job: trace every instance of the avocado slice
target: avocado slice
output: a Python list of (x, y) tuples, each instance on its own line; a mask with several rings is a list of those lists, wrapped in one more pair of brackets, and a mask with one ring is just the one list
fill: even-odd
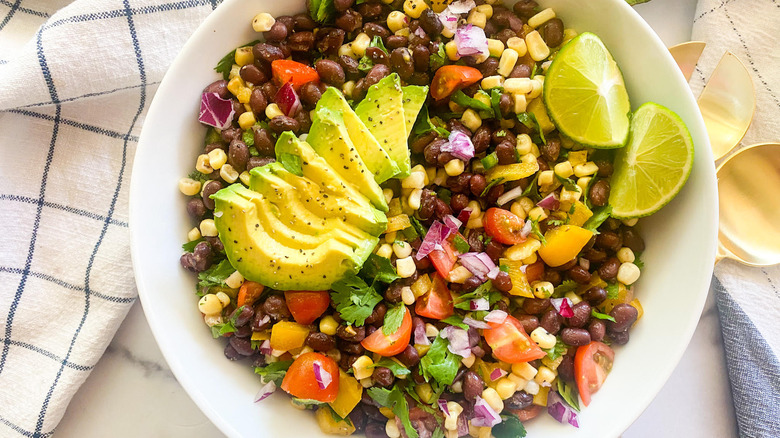
[(369, 88), (365, 97), (358, 105), (355, 111), (381, 145), (398, 166), (399, 170), (398, 178), (409, 176), (411, 168), (409, 150), (407, 144), (407, 133), (403, 102), (403, 93), (398, 75), (394, 72)]
[(338, 238), (323, 239), (322, 243), (312, 248), (303, 248), (283, 244), (277, 239), (281, 231), (274, 228), (275, 224), (267, 221), (268, 215), (261, 215), (263, 193), (254, 192), (239, 184), (233, 184), (211, 196), (215, 201), (215, 223), (229, 261), (245, 278), (279, 290), (328, 290), (333, 283), (349, 273), (355, 273), (371, 253), (378, 241), (377, 237), (365, 235), (360, 245), (354, 246), (343, 243), (350, 240), (343, 229), (333, 229), (331, 235)]
[[(380, 184), (396, 175), (399, 171), (398, 167), (360, 119), (337, 89), (329, 87), (318, 102), (317, 108), (326, 108), (341, 114), (350, 139), (369, 170), (374, 176), (375, 181)], [(315, 110), (315, 121), (317, 113)]]
[[(385, 231), (387, 222), (385, 215), (368, 204), (358, 204), (343, 196), (329, 194), (308, 178), (297, 176), (287, 171), (278, 162), (250, 170), (250, 189), (265, 194), (279, 209), (284, 221), (306, 233), (312, 234), (324, 232), (328, 227), (337, 226), (351, 233), (362, 237), (362, 233), (377, 235)], [(288, 203), (292, 204), (291, 208), (284, 206)]]
[(308, 135), (307, 140), (316, 152), (326, 160), (344, 181), (351, 183), (356, 189), (366, 196), (375, 207), (383, 212), (387, 211), (388, 207), (381, 188), (374, 179), (373, 175), (368, 169), (351, 141), (342, 117), (338, 112), (325, 108), (318, 108)]
[(402, 88), (403, 94), (403, 103), (405, 118), (405, 122), (407, 137), (411, 134), (414, 125), (418, 115), (427, 98), (429, 87), (427, 86), (418, 86), (410, 85)]

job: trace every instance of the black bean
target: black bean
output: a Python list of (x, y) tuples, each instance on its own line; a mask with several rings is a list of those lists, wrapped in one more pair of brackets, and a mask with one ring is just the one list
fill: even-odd
[(558, 333), (561, 327), (561, 323), (563, 318), (559, 315), (558, 311), (553, 308), (546, 311), (542, 317), (540, 324), (547, 332), (554, 335)]
[(370, 19), (374, 19), (378, 17), (382, 14), (383, 5), (378, 2), (366, 2), (359, 4), (356, 8), (357, 12), (365, 18)]
[(295, 31), (310, 31), (314, 30), (317, 26), (317, 24), (307, 13), (301, 13), (294, 16), (295, 23), (294, 27)]
[(623, 245), (631, 249), (635, 253), (642, 253), (645, 249), (645, 243), (643, 239), (636, 230), (630, 228), (623, 231)]
[(203, 91), (205, 93), (214, 93), (218, 94), (221, 98), (226, 99), (230, 96), (230, 92), (227, 88), (227, 80), (217, 80), (206, 87)]
[(181, 256), (180, 260), (181, 266), (192, 272), (201, 272), (207, 269), (211, 266), (213, 258), (213, 252), (211, 246), (208, 242), (199, 242), (194, 249), (192, 253), (186, 253)]
[[(350, 355), (354, 355), (358, 356), (363, 354), (365, 352), (365, 348), (361, 344), (360, 342), (351, 342), (341, 340), (343, 341), (339, 341), (338, 346), (339, 350)], [(369, 329), (377, 330), (375, 327), (369, 326)]]
[(627, 331), (638, 318), (638, 313), (637, 309), (629, 304), (621, 303), (615, 306), (609, 314), (616, 320), (614, 322), (610, 321), (607, 322), (607, 329), (611, 332), (609, 333)]
[(321, 59), (315, 63), (315, 68), (322, 81), (330, 85), (337, 87), (341, 87), (345, 81), (345, 73), (341, 65), (334, 61), (327, 59)]
[(252, 349), (250, 340), (246, 338), (236, 337), (238, 336), (231, 336), (229, 342), (229, 343), (240, 355), (245, 356), (251, 356), (256, 352)]
[(313, 108), (317, 103), (322, 96), (320, 89), (317, 84), (313, 82), (310, 82), (303, 85), (300, 90), (300, 96), (303, 103), (309, 107)]
[(372, 378), (375, 384), (382, 387), (388, 387), (394, 383), (395, 377), (393, 373), (389, 368), (383, 367), (375, 367), (372, 376)]
[(452, 211), (448, 204), (442, 200), (436, 197), (434, 208), (434, 212), (437, 219), (442, 220), (446, 216), (452, 214)]
[(224, 350), (224, 354), (226, 358), (232, 361), (236, 361), (245, 357), (239, 353), (232, 345), (229, 341), (225, 346)]
[(215, 202), (209, 197), (223, 188), (223, 184), (219, 181), (208, 181), (204, 186), (202, 193), (202, 198), (204, 206), (209, 210), (213, 210), (215, 207)]
[(344, 340), (352, 342), (361, 342), (366, 336), (366, 329), (364, 326), (358, 327), (348, 326), (341, 324), (337, 330), (336, 336)]
[(493, 131), (491, 135), (491, 143), (496, 146), (505, 141), (507, 141), (514, 145), (518, 144), (516, 143), (516, 137), (514, 133), (510, 131), (502, 129), (498, 129), (500, 130)]
[(270, 132), (266, 129), (259, 126), (253, 126), (252, 129), (255, 149), (259, 152), (261, 156), (265, 156), (267, 157), (274, 156), (274, 140)]
[(595, 163), (598, 167), (598, 171), (597, 176), (604, 178), (610, 177), (613, 172), (613, 166), (611, 162), (606, 160), (596, 160)]
[(510, 118), (512, 113), (514, 109), (514, 105), (512, 97), (506, 93), (502, 93), (500, 97), (499, 103), (499, 107), (502, 117), (506, 119)]
[(437, 138), (437, 134), (433, 131), (432, 131), (415, 138), (411, 143), (410, 147), (413, 153), (418, 154), (423, 153), (426, 146), (436, 138)]
[(289, 49), (293, 52), (307, 52), (313, 49), (315, 39), (313, 32), (309, 31), (304, 31), (300, 32), (297, 32), (290, 36), (288, 40), (288, 45)]
[(587, 330), (580, 328), (570, 328), (568, 327), (561, 330), (561, 339), (564, 343), (568, 345), (577, 347), (586, 345), (591, 342), (591, 338), (590, 334)]
[(589, 260), (592, 263), (601, 263), (605, 261), (608, 255), (604, 251), (592, 248), (583, 250), (582, 255), (585, 259)]
[(589, 198), (592, 204), (596, 206), (603, 206), (607, 204), (609, 198), (610, 190), (610, 186), (607, 180), (601, 179), (603, 180), (599, 180), (592, 185), (589, 192)]
[(539, 321), (536, 316), (524, 314), (516, 315), (516, 319), (520, 322), (524, 329), (526, 333), (530, 333), (534, 330), (539, 327)]
[(532, 67), (527, 64), (520, 63), (515, 66), (510, 74), (509, 78), (529, 78), (532, 72)]
[(486, 195), (486, 200), (489, 205), (493, 205), (497, 204), (499, 197), (504, 194), (505, 188), (504, 184), (497, 184), (488, 190), (487, 197)]
[(559, 377), (568, 382), (574, 382), (575, 379), (574, 364), (573, 356), (567, 355), (563, 357), (563, 358), (557, 369)]
[(267, 164), (272, 163), (276, 161), (273, 157), (262, 157), (259, 156), (255, 157), (250, 157), (247, 163), (247, 172), (253, 168), (257, 167), (261, 167)]
[(501, 41), (506, 46), (508, 39), (515, 37), (517, 37), (517, 35), (513, 30), (509, 29), (503, 29), (494, 35), (494, 39), (497, 39)]
[(443, 28), (443, 25), (438, 16), (431, 8), (427, 8), (422, 11), (419, 19), (420, 25), (426, 33), (432, 37), (437, 37), (441, 32)]
[(266, 314), (262, 310), (263, 306), (259, 306), (252, 320), (251, 327), (253, 331), (262, 331), (271, 327), (273, 323), (270, 318), (266, 319)]
[(586, 323), (590, 320), (591, 316), (591, 307), (589, 303), (585, 301), (582, 301), (572, 306), (573, 316), (569, 318), (565, 318), (564, 320), (567, 326), (575, 328), (580, 328), (586, 325)]
[(425, 72), (428, 70), (430, 63), (430, 58), (431, 52), (427, 45), (418, 44), (412, 47), (412, 56), (414, 68), (417, 72)]
[(427, 220), (432, 217), (435, 211), (436, 197), (435, 192), (428, 189), (424, 189), (421, 196), (421, 200), (420, 209), (418, 210), (418, 214), (421, 220)]
[(377, 23), (373, 22), (368, 22), (363, 27), (363, 31), (372, 39), (377, 36), (384, 40), (386, 38), (391, 35), (391, 32), (385, 27)]
[(586, 269), (579, 265), (575, 265), (567, 271), (568, 276), (578, 284), (587, 284), (591, 281), (591, 276), (590, 272)]
[(475, 149), (475, 153), (480, 153), (486, 151), (490, 145), (491, 135), (491, 129), (486, 126), (480, 126), (474, 134), (472, 139)]
[(397, 303), (401, 301), (401, 291), (404, 286), (400, 283), (396, 281), (396, 282), (392, 283), (385, 292), (385, 299), (389, 302), (393, 304)]
[(261, 89), (268, 102), (273, 102), (278, 91), (278, 87), (272, 82), (267, 82), (260, 86)]
[(445, 184), (453, 193), (466, 193), (470, 188), (470, 181), (472, 177), (472, 174), (465, 172), (457, 176), (452, 176), (448, 177)]
[(415, 367), (419, 361), (419, 354), (417, 350), (411, 345), (407, 345), (407, 347), (399, 354), (395, 356), (396, 358), (409, 368)]
[(547, 138), (547, 143), (540, 145), (539, 149), (541, 154), (543, 158), (551, 162), (556, 162), (560, 153), (561, 145), (560, 139), (555, 137)]
[(228, 163), (239, 173), (244, 171), (249, 157), (249, 150), (246, 144), (242, 141), (238, 140), (234, 140), (229, 144)]
[(552, 48), (560, 46), (562, 44), (564, 36), (564, 25), (561, 19), (556, 17), (546, 22), (542, 27), (540, 32), (547, 45)]
[(486, 246), (485, 251), (494, 263), (498, 263), (504, 251), (504, 247), (505, 246), (493, 239)]
[(427, 163), (433, 165), (438, 164), (438, 158), (441, 152), (441, 147), (447, 143), (447, 141), (443, 139), (438, 139), (433, 141), (426, 146), (424, 150), (424, 158)]
[(242, 327), (248, 324), (252, 319), (254, 315), (254, 309), (250, 306), (243, 306), (233, 311), (230, 316), (230, 320), (235, 320), (234, 327)]
[(611, 257), (599, 267), (597, 271), (599, 276), (602, 280), (610, 282), (616, 279), (617, 274), (620, 266), (620, 262), (616, 257)]
[(335, 9), (338, 11), (344, 11), (348, 9), (354, 5), (355, 1), (356, 0), (334, 0), (333, 4), (334, 4)]
[(390, 35), (387, 39), (386, 43), (387, 49), (392, 50), (400, 47), (404, 47), (408, 45), (408, 39), (406, 36), (396, 35)]
[(335, 21), (335, 25), (346, 32), (352, 32), (358, 29), (362, 26), (362, 17), (355, 11), (351, 9), (348, 9), (338, 16)]
[(597, 319), (593, 319), (588, 326), (588, 330), (591, 336), (591, 341), (601, 342), (605, 336), (606, 330), (606, 325), (604, 321)]
[(279, 42), (285, 40), (289, 34), (289, 30), (285, 23), (277, 20), (272, 26), (269, 31), (263, 33), (265, 40), (269, 42)]
[(367, 89), (371, 86), (377, 83), (382, 79), (390, 74), (390, 70), (388, 66), (382, 64), (378, 64), (373, 66), (365, 78), (365, 88)]
[(532, 16), (535, 15), (538, 7), (538, 3), (533, 0), (521, 0), (513, 5), (513, 11), (520, 17), (526, 20)]
[(257, 43), (253, 48), (253, 54), (256, 59), (260, 59), (270, 64), (273, 60), (284, 59), (284, 55), (282, 50), (278, 47), (267, 43)]
[(609, 337), (615, 345), (625, 345), (629, 340), (629, 330), (619, 332), (610, 332)]
[(300, 125), (298, 121), (293, 118), (287, 116), (282, 115), (276, 116), (270, 120), (269, 124), (269, 128), (276, 133), (279, 134), (285, 131), (291, 131), (297, 133), (300, 129)]
[(267, 298), (262, 307), (264, 313), (271, 317), (274, 320), (278, 321), (290, 317), (291, 315), (284, 298), (278, 295), (272, 295)]
[(343, 43), (344, 42), (345, 34), (344, 30), (335, 28), (321, 28), (315, 37), (315, 44), (318, 51), (325, 54), (335, 54)]
[(517, 162), (516, 151), (515, 146), (509, 141), (504, 141), (499, 143), (495, 151), (497, 155), (499, 164), (504, 165), (513, 164)]
[(220, 133), (222, 140), (227, 143), (231, 141), (236, 138), (241, 138), (242, 133), (240, 129), (231, 127), (224, 130)]
[(596, 239), (595, 247), (599, 248), (606, 249), (616, 252), (621, 248), (622, 244), (622, 240), (620, 236), (616, 233), (612, 231), (606, 231), (599, 234)]
[(459, 212), (468, 206), (469, 198), (465, 194), (457, 193), (452, 196), (450, 202), (451, 209), (455, 212)]
[(208, 211), (202, 199), (200, 198), (191, 198), (187, 203), (187, 212), (193, 219), (198, 220), (202, 219), (207, 212)]
[(383, 423), (381, 424), (376, 422), (366, 423), (365, 432), (366, 438), (389, 438), (385, 430), (385, 424)]
[(305, 344), (312, 348), (313, 350), (321, 352), (326, 352), (336, 347), (336, 342), (335, 338), (324, 333), (316, 332), (310, 332), (305, 340)]
[(492, 279), (492, 283), (493, 287), (501, 292), (507, 293), (512, 289), (513, 285), (508, 273), (501, 271), (497, 274), (496, 279)]
[(595, 286), (585, 291), (582, 295), (582, 299), (586, 300), (591, 306), (596, 306), (602, 303), (606, 299), (607, 295), (607, 291), (601, 287)]
[(217, 236), (208, 236), (204, 237), (205, 241), (211, 245), (212, 252), (216, 253), (224, 253), (224, 246)]
[(506, 407), (513, 410), (518, 410), (525, 409), (529, 407), (533, 404), (533, 396), (522, 390), (517, 392), (516, 392), (508, 399), (504, 401)]
[(476, 373), (472, 371), (468, 371), (464, 374), (462, 386), (464, 395), (467, 401), (471, 402), (471, 403), (475, 402), (477, 396), (481, 396), (484, 388), (484, 382), (482, 378)]
[(394, 71), (397, 72), (400, 77), (405, 80), (409, 78), (414, 72), (414, 64), (412, 52), (407, 47), (400, 47), (402, 48), (397, 48), (392, 51), (390, 57), (390, 63)]
[(250, 95), (250, 99), (249, 104), (253, 112), (259, 114), (264, 114), (266, 108), (268, 104), (268, 102), (260, 87), (254, 87)]

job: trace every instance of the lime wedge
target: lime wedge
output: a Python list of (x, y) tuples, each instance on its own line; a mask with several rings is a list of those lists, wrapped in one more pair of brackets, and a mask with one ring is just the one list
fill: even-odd
[(562, 133), (579, 143), (596, 148), (616, 148), (625, 145), (628, 138), (630, 105), (622, 75), (612, 56), (599, 38), (591, 33), (582, 33), (564, 46), (556, 55), (545, 76), (544, 87), (544, 101), (548, 111), (555, 124)]
[(656, 103), (649, 102), (642, 105), (636, 112), (631, 121), (631, 137), (627, 146), (616, 153), (609, 202), (612, 206), (612, 216), (623, 219), (646, 216), (656, 212), (673, 199), (683, 187), (689, 176), (693, 165), (694, 151), (693, 142), (689, 132), (684, 123), (676, 113)]

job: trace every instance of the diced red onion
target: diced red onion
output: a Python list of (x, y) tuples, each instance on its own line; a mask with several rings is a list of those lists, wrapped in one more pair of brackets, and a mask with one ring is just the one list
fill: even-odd
[(441, 146), (441, 152), (449, 152), (455, 157), (467, 162), (474, 157), (475, 152), (475, 148), (469, 136), (458, 130), (454, 130), (449, 134), (448, 142)]
[(566, 403), (564, 399), (555, 391), (550, 391), (548, 394), (548, 402), (547, 406), (549, 415), (561, 423), (567, 423), (575, 427), (579, 428), (578, 420), (576, 411)]
[(438, 14), (438, 17), (443, 26), (443, 29), (447, 30), (453, 34), (455, 33), (457, 28), (459, 17), (453, 13), (448, 8)]
[(479, 298), (470, 301), (470, 310), (475, 311), (480, 311), (489, 310), (489, 302), (487, 299), (483, 298)]
[(444, 414), (446, 416), (450, 416), (450, 413), (447, 405), (447, 401), (443, 399), (438, 399), (437, 402), (439, 407)]
[(293, 117), (301, 107), (301, 102), (291, 83), (292, 82), (287, 82), (279, 89), (275, 96), (274, 100), (285, 115), (289, 117)]
[(445, 339), (449, 340), (448, 350), (454, 354), (458, 355), (464, 358), (470, 357), (472, 355), (471, 348), (469, 344), (469, 337), (467, 331), (454, 326), (448, 326), (440, 332), (440, 336)]
[(442, 228), (444, 228), (442, 223), (438, 221), (434, 221), (425, 236), (415, 256), (416, 260), (420, 260), (427, 256), (431, 251), (435, 250), (437, 246), (441, 247), (442, 237)]
[(458, 232), (459, 228), (462, 226), (462, 222), (458, 219), (456, 218), (452, 215), (446, 215), (443, 219), (444, 225), (449, 229), (451, 233), (454, 232)]
[(203, 124), (214, 127), (221, 130), (229, 128), (235, 115), (235, 111), (231, 100), (222, 98), (216, 93), (202, 93), (200, 111), (198, 119)]
[(471, 420), (471, 424), (476, 427), (492, 427), (502, 422), (500, 417), (481, 396), (477, 395), (474, 407), (474, 415)]
[(461, 14), (468, 13), (477, 6), (474, 0), (458, 0), (448, 5), (447, 9), (451, 12), (455, 14)]
[(489, 329), (490, 327), (491, 326), (487, 323), (482, 321), (479, 321), (469, 317), (464, 317), (463, 322), (465, 324), (466, 324), (471, 327), (478, 329)]
[(574, 316), (572, 308), (572, 301), (568, 298), (555, 298), (550, 300), (551, 303), (561, 316), (567, 318)]
[(331, 383), (333, 379), (331, 374), (323, 368), (319, 362), (315, 361), (313, 365), (313, 369), (316, 380), (320, 389), (326, 389)]
[(454, 39), (457, 49), (457, 53), (460, 57), (465, 56), (485, 54), (489, 54), (487, 38), (485, 35), (484, 30), (479, 27), (469, 24), (459, 27), (456, 31)]
[[(270, 340), (265, 340), (260, 346), (258, 350), (261, 353), (265, 355), (271, 355), (272, 353), (272, 349), (270, 345)], [(260, 322), (261, 324), (265, 324), (266, 323), (261, 320)], [(265, 315), (263, 319), (268, 316), (269, 315)], [(270, 322), (270, 318), (269, 316), (269, 320)]]
[(492, 280), (497, 278), (498, 274), (501, 272), (499, 267), (497, 266), (496, 266), (490, 270), (487, 275), (488, 278)]
[(521, 197), (524, 191), (522, 187), (518, 186), (502, 194), (497, 200), (497, 205), (503, 205), (520, 197)]
[(590, 262), (588, 259), (584, 258), (579, 258), (578, 262), (581, 267), (587, 270), (591, 269), (590, 268)]
[(425, 332), (425, 328), (423, 324), (420, 324), (415, 327), (414, 334), (414, 343), (421, 345), (430, 345), (430, 341), (427, 337)]
[(488, 278), (495, 278), (498, 274), (497, 267), (487, 254), (483, 252), (481, 253), (469, 252), (459, 256), (462, 265), (468, 269), (471, 273), (479, 278), (483, 283)]
[(499, 379), (507, 375), (507, 372), (500, 368), (495, 368), (490, 374), (491, 381), (494, 381)]
[(469, 219), (472, 212), (472, 209), (467, 207), (467, 208), (462, 209), (457, 218), (462, 223), (468, 222)]
[(265, 399), (273, 394), (276, 389), (276, 385), (273, 381), (269, 381), (261, 387), (259, 391), (255, 394), (254, 402), (256, 403)]
[(550, 210), (555, 210), (559, 208), (560, 204), (557, 194), (554, 192), (548, 195), (543, 199), (537, 203), (537, 206)]
[(525, 238), (526, 237), (532, 232), (532, 228), (533, 224), (531, 220), (527, 220), (522, 228), (520, 233), (521, 237)]
[(495, 323), (499, 324), (503, 323), (506, 319), (508, 315), (506, 311), (496, 309), (488, 313), (484, 318), (485, 321), (491, 323)]
[(459, 437), (463, 437), (469, 435), (469, 427), (468, 420), (465, 415), (460, 415), (458, 416), (457, 425), (457, 432)]

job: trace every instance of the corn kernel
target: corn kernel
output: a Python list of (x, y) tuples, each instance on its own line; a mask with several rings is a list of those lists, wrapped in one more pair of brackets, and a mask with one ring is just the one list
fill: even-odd
[(561, 44), (564, 44), (568, 42), (572, 39), (577, 36), (577, 32), (573, 29), (564, 29), (563, 39), (563, 43)]
[(424, 0), (405, 0), (403, 7), (405, 13), (410, 17), (414, 19), (419, 19), (423, 11), (429, 7)]
[(468, 269), (463, 266), (458, 267), (453, 269), (449, 272), (447, 279), (449, 282), (454, 283), (463, 284), (466, 280), (472, 276), (472, 274)]
[(502, 87), (504, 82), (504, 77), (497, 75), (489, 76), (481, 80), (481, 88), (485, 90), (490, 90), (490, 89)]
[(527, 108), (527, 100), (525, 94), (513, 94), (513, 110), (515, 114), (520, 114), (526, 112)]
[[(508, 77), (512, 72), (516, 64), (518, 59), (518, 55), (516, 51), (509, 49), (502, 52), (497, 71), (501, 76)], [(505, 91), (512, 93), (515, 92), (510, 89), (507, 89), (507, 84), (505, 83), (511, 80), (510, 78), (504, 82)]]
[(502, 400), (506, 400), (513, 396), (516, 391), (516, 384), (510, 379), (505, 377), (499, 380), (496, 384), (496, 390), (498, 394)]
[(445, 429), (450, 430), (457, 430), (458, 417), (460, 416), (463, 411), (463, 407), (459, 404), (453, 401), (447, 402), (448, 415), (445, 415), (445, 419), (444, 423)]
[(416, 266), (412, 257), (408, 257), (396, 260), (396, 267), (398, 275), (402, 278), (408, 278), (414, 275), (416, 271)]
[(333, 317), (329, 315), (327, 315), (320, 320), (319, 327), (320, 332), (332, 336), (336, 334), (339, 325)]
[(284, 116), (284, 114), (281, 110), (276, 103), (272, 103), (268, 105), (267, 106), (265, 112), (266, 117), (270, 120), (278, 116)]
[(593, 162), (587, 162), (587, 163), (574, 166), (574, 175), (578, 177), (582, 177), (589, 176), (593, 175), (598, 172), (598, 166)]
[(208, 153), (209, 163), (212, 168), (216, 170), (221, 168), (225, 164), (227, 160), (227, 156), (224, 150), (220, 148), (216, 148)]
[(371, 377), (373, 373), (373, 368), (369, 368), (373, 363), (370, 357), (363, 355), (356, 359), (352, 366), (353, 370), (353, 375), (356, 379), (360, 380)]
[(387, 25), (389, 30), (394, 33), (401, 29), (408, 27), (409, 23), (408, 17), (404, 13), (400, 11), (392, 11), (387, 18)]
[(222, 310), (224, 306), (217, 296), (214, 294), (206, 294), (199, 300), (198, 305), (199, 310), (205, 315), (212, 315), (219, 314)]
[(196, 195), (200, 193), (201, 185), (200, 181), (194, 180), (190, 178), (181, 178), (178, 183), (178, 186), (181, 193), (187, 196), (192, 196)]
[(383, 257), (389, 259), (391, 258), (393, 252), (392, 250), (392, 246), (389, 244), (385, 243), (385, 244), (380, 245), (376, 252), (377, 256)]
[(632, 263), (625, 262), (620, 265), (617, 275), (617, 280), (621, 283), (626, 285), (630, 285), (636, 282), (639, 278), (641, 274), (640, 269), (636, 265)]
[(216, 325), (221, 324), (224, 322), (222, 317), (220, 313), (215, 313), (217, 314), (210, 314), (204, 315), (204, 322), (205, 322), (207, 326), (212, 327)]
[(547, 58), (550, 54), (550, 50), (538, 31), (532, 31), (525, 36), (525, 40), (528, 52), (528, 53), (534, 61), (541, 61)]
[(493, 437), (492, 433), (492, 429), (489, 427), (479, 427), (478, 430), (477, 438), (491, 438)]
[(197, 227), (193, 227), (187, 234), (187, 238), (189, 242), (191, 242), (197, 240), (201, 238), (201, 234), (199, 229)]
[[(510, 207), (510, 212), (511, 212), (516, 215), (519, 219), (524, 220), (527, 216), (527, 214), (520, 203), (516, 201), (513, 201)], [(529, 241), (531, 240), (526, 240)]]
[(482, 13), (474, 9), (469, 14), (467, 18), (467, 23), (480, 28), (484, 29), (487, 21), (487, 17)]
[(512, 364), (511, 369), (513, 374), (521, 378), (526, 380), (530, 380), (534, 378), (538, 371), (538, 370), (528, 363), (526, 362), (520, 363)]
[(545, 387), (549, 387), (554, 379), (556, 378), (556, 373), (546, 366), (543, 365), (538, 368), (538, 372), (534, 379), (540, 386)]
[(241, 114), (238, 119), (238, 123), (241, 128), (245, 130), (249, 130), (255, 123), (256, 121), (254, 113), (250, 111)]
[(385, 431), (386, 435), (390, 438), (400, 438), (401, 434), (399, 429), (394, 418), (392, 419), (388, 419), (385, 426)]
[(555, 165), (554, 168), (555, 174), (563, 178), (568, 178), (574, 173), (570, 162), (565, 161)]
[(454, 40), (451, 40), (445, 44), (445, 52), (447, 56), (450, 61), (456, 61), (460, 59), (460, 55), (457, 52), (457, 46)]
[(537, 28), (546, 22), (556, 17), (554, 10), (550, 8), (548, 8), (541, 11), (528, 19), (527, 24), (533, 28)]
[(623, 224), (629, 227), (634, 227), (638, 222), (638, 218), (633, 218), (629, 219), (625, 219), (621, 221)]
[(537, 382), (533, 380), (529, 380), (524, 389), (523, 390), (529, 394), (534, 395), (538, 394), (540, 390), (540, 386)]
[(225, 283), (228, 287), (235, 289), (240, 288), (244, 281), (244, 278), (239, 271), (234, 271), (231, 275), (226, 278)]
[(518, 201), (525, 211), (528, 213), (533, 209), (535, 205), (533, 201), (529, 198), (527, 197), (523, 197), (518, 200)]
[(511, 119), (502, 119), (500, 122), (500, 127), (503, 129), (511, 129), (515, 127), (516, 123), (515, 119), (513, 118), (509, 118)]
[(426, 172), (424, 171), (412, 171), (409, 176), (401, 180), (401, 188), (423, 188), (425, 185)]
[(509, 374), (508, 373), (507, 379), (509, 379), (515, 386), (515, 391), (518, 391), (524, 388), (527, 383), (527, 380), (513, 373)]
[(407, 202), (410, 208), (414, 210), (419, 210), (421, 205), (421, 201), (422, 189), (413, 189), (408, 198)]
[(409, 306), (414, 304), (416, 299), (412, 290), (410, 286), (406, 286), (401, 289), (401, 297), (404, 304)]
[(591, 179), (593, 179), (590, 177), (583, 177), (578, 179), (576, 183), (583, 193), (585, 193), (589, 184)]
[(530, 336), (533, 341), (538, 344), (540, 348), (545, 349), (553, 348), (556, 343), (556, 337), (548, 332), (542, 327), (539, 327), (532, 331)]
[(254, 57), (251, 45), (246, 47), (241, 47), (236, 49), (234, 59), (235, 57), (235, 64), (242, 66), (254, 63)]
[(540, 282), (535, 282), (531, 285), (534, 294), (537, 298), (544, 299), (549, 298), (552, 294), (554, 290), (552, 283), (545, 281), (538, 281)]
[(617, 252), (617, 256), (618, 260), (622, 263), (633, 263), (635, 260), (635, 255), (631, 249), (627, 247), (621, 247)]
[(207, 237), (216, 237), (218, 234), (218, 232), (213, 219), (205, 219), (200, 222), (199, 228), (202, 236)]
[(356, 56), (361, 57), (365, 55), (366, 50), (371, 42), (371, 39), (366, 33), (362, 32), (358, 34), (352, 42), (352, 50)]
[(246, 87), (246, 84), (240, 76), (236, 76), (228, 81), (227, 88), (233, 95), (237, 95), (240, 89)]
[(489, 387), (484, 389), (481, 396), (488, 405), (497, 413), (502, 412), (504, 407), (504, 403), (496, 390)]
[(507, 40), (507, 47), (517, 52), (519, 57), (524, 57), (527, 53), (527, 48), (526, 43), (524, 39), (519, 37), (512, 37)]
[(457, 176), (463, 173), (465, 167), (465, 163), (458, 159), (453, 159), (445, 164), (445, 172), (450, 176)]
[(257, 32), (268, 32), (275, 23), (275, 20), (273, 16), (267, 13), (263, 12), (258, 14), (254, 17), (252, 21), (252, 25), (253, 29)]
[(565, 188), (561, 189), (559, 197), (560, 202), (563, 203), (572, 204), (580, 199), (582, 193), (580, 187), (575, 185), (574, 188), (577, 190), (569, 190)]
[(571, 151), (566, 159), (575, 167), (587, 163), (587, 150), (581, 150), (579, 151)]
[(394, 195), (393, 190), (389, 188), (385, 188), (384, 190), (383, 188), (383, 195), (385, 199), (385, 201), (389, 204), (392, 200)]
[(405, 27), (395, 32), (394, 34), (398, 36), (409, 37), (411, 33), (409, 28), (407, 27)]
[(483, 219), (483, 215), (475, 216), (472, 214), (469, 219), (467, 223), (465, 228), (468, 229), (476, 229), (483, 228), (484, 226)]
[(438, 336), (439, 332), (439, 331), (434, 325), (430, 323), (426, 323), (425, 326), (425, 333), (426, 337), (430, 337), (434, 338)]
[(230, 304), (230, 297), (224, 292), (220, 291), (215, 294), (216, 296), (219, 300), (222, 305), (223, 308), (228, 305)]
[(231, 80), (236, 77), (240, 77), (240, 69), (241, 67), (235, 64), (233, 64), (229, 73), (229, 75), (228, 79)]
[[(522, 259), (522, 262), (527, 265), (536, 263), (538, 259), (537, 255), (536, 253), (532, 253), (529, 257)], [(532, 239), (530, 240), (534, 240), (536, 239)]]
[(554, 371), (556, 371), (560, 364), (563, 360), (565, 356), (558, 356), (556, 359), (552, 360), (547, 356), (546, 356), (541, 359), (543, 365)]
[(544, 170), (546, 171), (539, 172), (538, 183), (539, 186), (544, 186), (553, 184), (555, 182), (554, 173), (552, 170)]
[(476, 360), (476, 356), (472, 355), (471, 356), (463, 358), (461, 361), (463, 365), (467, 368), (471, 368), (474, 364)]
[(397, 232), (393, 231), (385, 234), (385, 240), (388, 244), (392, 245), (396, 240), (397, 234)]
[(461, 118), (461, 123), (462, 123), (473, 132), (477, 130), (482, 124), (482, 120), (478, 113), (472, 109), (467, 109), (463, 114)]
[(195, 167), (197, 171), (204, 174), (208, 174), (212, 173), (214, 169), (211, 167), (210, 163), (209, 156), (205, 154), (202, 154), (198, 156)]
[(543, 90), (543, 82), (540, 81), (536, 79), (532, 79), (531, 81), (532, 89), (528, 94), (527, 92), (527, 100), (532, 100), (540, 96)]
[(415, 391), (420, 399), (425, 403), (430, 403), (433, 393), (430, 383), (424, 383), (422, 384), (415, 385)]
[[(511, 260), (524, 260), (534, 255), (541, 247), (541, 242), (535, 239), (527, 239), (526, 241), (512, 246), (506, 249), (504, 256)], [(521, 206), (520, 210), (522, 210)]]
[[(525, 95), (533, 90), (533, 80), (526, 78), (509, 78), (504, 81), (504, 90), (508, 93)], [(505, 49), (504, 53), (508, 52)]]
[(339, 57), (342, 56), (346, 56), (355, 59), (359, 58), (354, 54), (351, 43), (346, 43), (344, 44), (343, 44), (339, 47), (338, 52)]
[(536, 207), (532, 208), (528, 213), (528, 219), (535, 221), (540, 221), (545, 219), (549, 216), (548, 215), (542, 207)]

